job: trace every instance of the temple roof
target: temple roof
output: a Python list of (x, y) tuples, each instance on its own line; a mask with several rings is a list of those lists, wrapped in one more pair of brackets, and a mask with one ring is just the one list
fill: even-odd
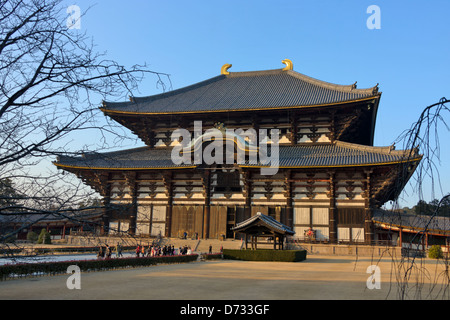
[[(395, 150), (394, 146), (386, 147), (373, 147), (337, 141), (335, 143), (327, 144), (279, 145), (279, 168), (308, 168), (341, 167), (367, 166), (392, 164), (420, 160), (421, 156), (414, 151)], [(174, 164), (171, 158), (172, 148), (159, 148), (142, 147), (133, 149), (104, 153), (87, 153), (78, 157), (60, 156), (54, 164), (59, 167), (64, 168), (95, 169), (126, 170), (163, 169), (191, 168), (198, 167), (194, 164)], [(262, 167), (261, 162), (249, 162), (247, 158), (245, 163), (239, 166), (244, 167)], [(271, 149), (268, 144), (268, 157)]]
[(292, 70), (285, 70), (281, 69), (247, 72), (224, 72), (220, 75), (190, 86), (160, 94), (144, 97), (132, 97), (126, 102), (104, 102), (100, 109), (107, 114), (162, 114), (208, 112), (276, 109), (306, 107), (325, 106), (365, 100), (380, 96), (378, 85), (367, 89), (357, 89), (356, 84), (348, 85), (337, 85), (312, 78)]
[(392, 228), (402, 228), (412, 230), (418, 232), (426, 230), (430, 233), (443, 234), (449, 235), (450, 231), (450, 223), (447, 217), (437, 216), (415, 215), (378, 209), (374, 210), (372, 219), (376, 225), (382, 226), (387, 229)]
[(287, 226), (279, 222), (275, 219), (267, 215), (261, 214), (259, 211), (257, 214), (246, 220), (237, 224), (231, 230), (238, 232), (244, 232), (249, 231), (250, 233), (266, 229), (280, 234), (291, 235), (296, 234), (293, 230)]

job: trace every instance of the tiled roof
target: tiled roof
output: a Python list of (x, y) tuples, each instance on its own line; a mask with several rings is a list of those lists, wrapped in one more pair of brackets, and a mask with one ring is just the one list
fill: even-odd
[(347, 102), (374, 97), (379, 95), (377, 86), (366, 89), (357, 89), (355, 85), (337, 85), (315, 79), (291, 70), (278, 69), (274, 70), (247, 72), (232, 72), (227, 75), (221, 75), (193, 85), (161, 94), (145, 97), (134, 97), (127, 102), (104, 102), (102, 110), (107, 113), (175, 113), (209, 111), (246, 110), (326, 105)]
[[(372, 165), (390, 163), (396, 163), (421, 157), (413, 152), (410, 156), (409, 151), (400, 150), (396, 150), (392, 147), (378, 147), (366, 146), (344, 142), (337, 141), (333, 144), (308, 144), (289, 146), (279, 146), (279, 167), (338, 167), (362, 165)], [(247, 161), (246, 165), (251, 166), (259, 166), (262, 164)], [(268, 157), (270, 157), (271, 148), (268, 146)]]
[(443, 232), (450, 233), (450, 221), (448, 217), (435, 216), (435, 217), (423, 215), (417, 215), (407, 214), (379, 209), (374, 210), (372, 220), (377, 224), (384, 224), (393, 227), (400, 227), (409, 229), (413, 229), (417, 231), (422, 231), (426, 228), (428, 232), (445, 233)]
[(237, 224), (231, 230), (235, 231), (244, 230), (254, 225), (256, 225), (260, 222), (268, 228), (273, 230), (279, 233), (286, 234), (295, 234), (295, 232), (287, 226), (279, 222), (274, 218), (267, 215), (261, 214), (259, 211), (257, 214), (246, 220)]
[[(417, 160), (421, 157), (415, 153), (410, 157), (408, 151), (395, 150), (391, 147), (377, 147), (365, 146), (337, 141), (333, 144), (319, 145), (310, 144), (298, 145), (279, 145), (279, 161), (278, 165), (280, 168), (301, 167), (309, 168), (318, 167), (336, 167), (374, 165), (386, 164), (412, 160)], [(60, 167), (68, 167), (94, 169), (146, 169), (195, 167), (195, 164), (186, 164), (176, 165), (172, 162), (171, 155), (171, 148), (158, 148), (142, 147), (133, 149), (106, 153), (87, 153), (79, 157), (60, 156), (55, 164)], [(260, 167), (261, 163), (254, 163), (248, 161), (241, 166)], [(268, 151), (272, 150), (268, 144)]]
[(96, 153), (96, 152), (84, 154), (80, 157), (59, 156), (57, 161), (54, 163), (58, 166), (77, 167), (92, 169), (96, 168), (101, 169), (132, 169), (145, 168), (152, 169), (157, 168), (188, 167), (188, 165), (175, 165), (171, 159), (171, 149), (167, 148), (159, 148), (141, 147), (138, 148), (106, 153)]

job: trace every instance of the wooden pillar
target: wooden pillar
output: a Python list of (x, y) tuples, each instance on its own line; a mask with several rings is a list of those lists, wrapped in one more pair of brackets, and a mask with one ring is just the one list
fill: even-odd
[(129, 189), (129, 193), (132, 198), (132, 205), (130, 215), (129, 233), (132, 235), (136, 235), (137, 219), (137, 205), (138, 207), (137, 200), (137, 186), (136, 177), (137, 175), (135, 171), (130, 171), (132, 172), (125, 172), (125, 179)]
[[(110, 191), (110, 185), (108, 182), (109, 172), (93, 171), (94, 179), (93, 177), (95, 188), (103, 197), (102, 203), (103, 207), (103, 211), (102, 218), (100, 234), (103, 235), (108, 233), (109, 229), (110, 216), (111, 212), (110, 207), (111, 196)], [(78, 174), (80, 177), (81, 175), (79, 172)]]
[(247, 251), (248, 247), (247, 245), (248, 243), (247, 235), (245, 232), (245, 241), (244, 239), (245, 243), (245, 248)]
[(259, 133), (260, 126), (260, 122), (259, 117), (255, 114), (253, 114), (252, 120), (252, 124), (253, 128), (255, 131), (257, 136), (256, 139), (256, 144), (259, 145), (260, 143), (259, 138), (260, 140), (260, 131)]
[[(165, 192), (168, 199), (167, 202), (166, 212), (165, 231), (166, 236), (168, 237), (175, 236), (171, 234), (172, 232), (172, 227), (171, 229), (172, 224), (173, 206), (173, 191), (172, 172), (166, 172), (162, 175), (164, 186), (165, 184)], [(151, 230), (150, 228), (150, 232), (151, 234)]]
[(290, 138), (291, 145), (295, 145), (297, 144), (298, 128), (298, 120), (297, 116), (294, 112), (290, 114), (290, 129), (291, 133)]
[(66, 223), (63, 224), (62, 239), (65, 239), (66, 227)]
[(329, 138), (332, 143), (334, 143), (336, 135), (335, 116), (336, 112), (337, 111), (334, 110), (330, 111), (330, 131)]
[(336, 243), (338, 242), (337, 231), (337, 214), (336, 203), (335, 180), (335, 171), (331, 171), (327, 174), (329, 174), (329, 190), (330, 205), (329, 212), (329, 239), (330, 243)]
[(365, 223), (364, 225), (365, 239), (364, 239), (367, 244), (372, 244), (374, 239), (373, 224), (372, 218), (371, 197), (371, 176), (372, 170), (369, 170), (365, 171), (366, 175), (366, 179), (365, 183), (366, 189), (364, 193), (365, 197)]
[(285, 179), (284, 183), (286, 202), (286, 214), (285, 221), (281, 222), (287, 225), (288, 227), (293, 228), (293, 202), (292, 181), (291, 182), (292, 175), (292, 171), (290, 170), (286, 170), (285, 173)]
[(276, 250), (276, 247), (277, 241), (275, 232), (273, 232), (273, 236), (274, 246), (274, 250)]
[(210, 219), (210, 205), (211, 191), (210, 193), (211, 185), (211, 175), (209, 170), (205, 170), (202, 179), (205, 202), (203, 216), (203, 239), (209, 239)]
[(245, 198), (244, 213), (244, 220), (245, 220), (251, 217), (251, 203), (252, 195), (251, 188), (252, 190), (251, 176), (251, 172), (249, 171), (241, 171), (241, 174), (244, 186), (243, 189), (243, 194)]
[(102, 223), (102, 229), (101, 227), (100, 234), (102, 235), (107, 234), (109, 229), (110, 215), (110, 195), (103, 197), (102, 205), (103, 205)]

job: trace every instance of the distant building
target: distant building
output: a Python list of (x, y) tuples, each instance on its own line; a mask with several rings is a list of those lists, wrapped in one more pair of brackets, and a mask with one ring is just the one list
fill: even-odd
[[(61, 156), (54, 164), (59, 168), (75, 174), (101, 194), (106, 205), (115, 204), (115, 209), (106, 206), (103, 218), (104, 232), (125, 231), (138, 235), (182, 237), (186, 231), (188, 237), (213, 238), (235, 238), (233, 227), (259, 212), (272, 217), (295, 231), (294, 238), (303, 239), (310, 228), (315, 231), (315, 240), (330, 242), (372, 243), (376, 240), (373, 219), (374, 211), (386, 202), (397, 198), (421, 159), (417, 150), (396, 150), (393, 146), (373, 147), (376, 118), (381, 95), (377, 86), (361, 90), (355, 85), (336, 85), (312, 78), (292, 70), (292, 62), (286, 59), (284, 69), (244, 72), (229, 72), (230, 65), (224, 65), (220, 75), (192, 85), (165, 93), (146, 97), (131, 97), (129, 101), (117, 103), (104, 102), (101, 108), (104, 114), (134, 132), (147, 146), (139, 148), (107, 153), (88, 153), (75, 157)], [(262, 158), (274, 156), (276, 151), (278, 156), (270, 165), (276, 165), (275, 174), (264, 174), (262, 169), (270, 167)], [(180, 154), (193, 162), (175, 163), (173, 150), (181, 145), (186, 148)], [(186, 129), (190, 134), (187, 142), (173, 137), (175, 129)], [(256, 139), (252, 140), (236, 133), (236, 128), (256, 132)], [(218, 158), (216, 148), (212, 152), (213, 142), (220, 142), (228, 146)], [(222, 161), (208, 162), (204, 157), (198, 162), (195, 157), (206, 154)], [(222, 133), (235, 129), (234, 133), (218, 136), (213, 128)], [(202, 132), (194, 132), (200, 123)], [(275, 144), (278, 136), (278, 150), (272, 148)], [(276, 132), (269, 129), (279, 129), (279, 137)], [(265, 151), (263, 141), (268, 143)]]

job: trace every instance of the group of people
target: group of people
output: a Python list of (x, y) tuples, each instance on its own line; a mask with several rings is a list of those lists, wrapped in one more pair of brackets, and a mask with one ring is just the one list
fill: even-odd
[[(174, 245), (166, 245), (162, 246), (151, 244), (146, 246), (138, 244), (135, 251), (137, 257), (148, 257), (163, 256), (184, 255), (188, 255), (192, 254), (192, 250), (189, 246), (185, 246), (177, 248), (174, 247)], [(98, 251), (97, 255), (98, 259), (110, 259), (115, 252), (116, 258), (123, 257), (122, 250), (123, 250), (122, 246), (119, 242), (115, 247), (105, 244), (104, 246), (100, 245)], [(209, 246), (209, 253), (212, 254), (212, 246)], [(222, 253), (222, 246), (220, 250)]]
[(172, 245), (158, 246), (150, 244), (148, 246), (138, 245), (135, 250), (136, 254), (136, 257), (147, 257), (162, 256), (183, 255), (187, 255), (192, 254), (191, 248), (187, 246), (181, 247), (177, 249)]
[(107, 243), (105, 246), (101, 246), (100, 244), (97, 255), (97, 258), (102, 259), (106, 258), (107, 259), (111, 258), (114, 251), (115, 253), (117, 258), (121, 257), (123, 256), (122, 251), (122, 247), (120, 243), (115, 247), (109, 246)]

